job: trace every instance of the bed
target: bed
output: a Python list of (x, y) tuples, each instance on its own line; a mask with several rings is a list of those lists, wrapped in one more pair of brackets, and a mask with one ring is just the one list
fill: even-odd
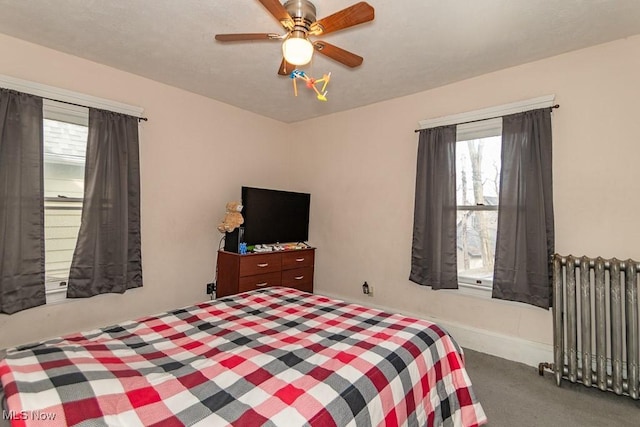
[(0, 364), (0, 377), (7, 405), (4, 418), (11, 418), (12, 426), (51, 425), (118, 426), (219, 426), (367, 426), (371, 425), (444, 426), (474, 426), (486, 423), (486, 416), (475, 396), (463, 362), (463, 351), (443, 329), (429, 322), (341, 301), (289, 288), (273, 287), (244, 293), (104, 328), (10, 349)]

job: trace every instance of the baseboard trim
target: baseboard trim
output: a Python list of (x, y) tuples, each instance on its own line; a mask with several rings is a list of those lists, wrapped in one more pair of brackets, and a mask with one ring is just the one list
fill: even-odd
[(462, 347), (499, 357), (509, 360), (519, 362), (537, 368), (540, 362), (553, 362), (553, 346), (493, 332), (454, 323), (439, 319), (431, 319), (427, 317), (426, 320), (429, 320), (440, 325), (450, 333)]
[[(449, 332), (462, 347), (521, 363), (537, 368), (540, 362), (553, 362), (553, 346), (495, 332), (428, 316), (421, 314), (403, 311), (396, 308), (382, 306), (359, 301), (348, 301), (357, 304), (363, 304), (389, 312), (393, 312), (424, 319), (437, 324)], [(347, 301), (345, 297), (322, 292), (322, 295), (332, 298)]]

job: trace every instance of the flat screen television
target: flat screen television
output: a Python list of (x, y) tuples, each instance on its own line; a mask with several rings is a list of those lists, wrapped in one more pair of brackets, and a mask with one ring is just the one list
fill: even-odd
[(310, 194), (287, 191), (249, 187), (242, 186), (242, 202), (243, 208), (242, 213), (244, 218), (243, 233), (227, 236), (225, 243), (225, 250), (237, 252), (235, 242), (244, 242), (248, 245), (299, 242), (306, 242), (308, 238), (310, 203)]

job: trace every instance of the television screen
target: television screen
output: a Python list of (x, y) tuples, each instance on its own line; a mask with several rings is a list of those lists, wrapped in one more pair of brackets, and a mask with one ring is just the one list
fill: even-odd
[(242, 197), (244, 224), (244, 232), (243, 241), (249, 245), (298, 242), (305, 242), (308, 238), (310, 203), (310, 194), (249, 187), (242, 187)]

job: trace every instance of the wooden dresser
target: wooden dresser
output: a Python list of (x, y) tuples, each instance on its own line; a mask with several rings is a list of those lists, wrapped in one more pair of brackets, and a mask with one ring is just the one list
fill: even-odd
[(243, 255), (224, 251), (218, 251), (218, 272), (216, 297), (222, 297), (269, 286), (283, 286), (295, 288), (308, 292), (313, 292), (313, 281), (315, 248), (247, 254)]

